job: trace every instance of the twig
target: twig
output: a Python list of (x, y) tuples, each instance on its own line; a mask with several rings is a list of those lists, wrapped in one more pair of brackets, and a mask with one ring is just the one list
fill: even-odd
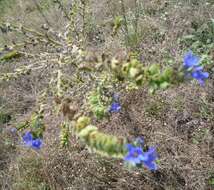
[[(9, 24), (9, 25), (11, 28), (12, 29), (15, 31), (20, 32), (26, 35), (25, 33), (27, 32), (31, 33), (31, 34), (36, 36), (40, 38), (41, 41), (41, 38), (46, 39), (51, 43), (52, 43), (58, 46), (62, 46), (63, 45), (59, 42), (55, 40), (46, 34), (44, 34), (42, 33), (27, 27), (23, 26), (24, 25), (19, 26), (14, 24)], [(8, 25), (8, 23), (0, 23), (0, 26), (5, 27), (3, 26)]]

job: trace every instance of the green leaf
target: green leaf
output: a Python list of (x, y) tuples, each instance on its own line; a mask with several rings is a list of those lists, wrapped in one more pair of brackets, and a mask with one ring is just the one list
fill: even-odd
[(173, 69), (168, 67), (168, 68), (165, 69), (162, 74), (163, 79), (169, 81), (173, 74)]
[(92, 132), (97, 130), (97, 127), (92, 125), (89, 125), (86, 127), (82, 130), (80, 130), (82, 131), (78, 133), (78, 136), (83, 139), (87, 136)]
[(129, 75), (131, 78), (135, 78), (139, 73), (139, 69), (135, 68), (131, 67), (133, 68), (130, 68)]
[(6, 113), (0, 112), (0, 124), (4, 124), (10, 121), (11, 119), (11, 115), (8, 113)]
[(105, 115), (105, 107), (101, 106), (96, 106), (94, 110), (93, 111), (95, 115), (98, 119), (102, 119)]
[(160, 73), (160, 66), (156, 64), (154, 64), (150, 66), (149, 68), (149, 72), (152, 76), (153, 75)]
[(209, 181), (210, 186), (211, 185), (214, 185), (214, 178), (211, 178)]
[(165, 89), (169, 87), (170, 85), (170, 83), (169, 83), (165, 81), (166, 82), (162, 82), (160, 85), (160, 87), (161, 89)]

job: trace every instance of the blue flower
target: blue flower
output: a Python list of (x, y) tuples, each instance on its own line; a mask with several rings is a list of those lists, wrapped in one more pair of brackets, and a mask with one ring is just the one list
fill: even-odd
[(137, 147), (132, 145), (133, 144), (127, 144), (127, 148), (128, 152), (126, 156), (125, 155), (124, 160), (133, 166), (139, 165), (143, 165), (142, 164), (148, 169), (152, 171), (157, 170), (157, 165), (155, 161), (157, 160), (157, 154), (156, 149), (155, 147), (151, 147), (147, 150), (149, 151), (144, 152), (141, 147)]
[(141, 164), (143, 157), (143, 152), (141, 147), (136, 147), (130, 144), (127, 144), (127, 147), (128, 153), (125, 157), (124, 160), (131, 164), (131, 165), (136, 166), (137, 164)]
[(192, 53), (192, 51), (189, 51), (189, 52), (185, 54), (184, 59), (184, 63), (183, 65), (186, 73), (186, 77), (188, 78), (191, 77), (197, 80), (201, 84), (199, 85), (204, 85), (204, 81), (209, 77), (209, 73), (205, 72), (203, 72), (203, 66), (200, 65), (200, 58)]
[(31, 132), (26, 132), (22, 138), (22, 139), (26, 146), (31, 147), (33, 138), (33, 136)]
[(192, 51), (190, 51), (186, 53), (184, 57), (184, 65), (183, 63), (184, 68), (188, 69), (194, 67), (194, 66), (198, 66), (200, 62), (200, 58), (199, 57), (194, 55)]
[(38, 149), (37, 150), (41, 148), (42, 144), (42, 140), (39, 138), (34, 139), (32, 133), (28, 131), (28, 132), (25, 133), (22, 138), (23, 141), (27, 147), (30, 147), (34, 149)]
[(109, 110), (109, 112), (113, 113), (114, 112), (119, 112), (121, 110), (121, 106), (120, 103), (114, 102), (113, 102), (110, 107)]
[(39, 138), (38, 138), (34, 140), (33, 139), (31, 147), (35, 149), (40, 149), (42, 145), (42, 140)]
[(208, 72), (204, 72), (202, 71), (203, 67), (199, 67), (201, 66), (194, 68), (192, 73), (191, 74), (192, 78), (195, 78), (200, 84), (201, 85), (203, 86), (204, 84), (204, 80), (208, 78), (209, 77), (209, 73)]
[(143, 163), (145, 166), (147, 168), (152, 171), (155, 170), (157, 170), (157, 164), (155, 162), (157, 159), (157, 155), (156, 148), (154, 147), (150, 147), (148, 151), (143, 154), (143, 158), (142, 159)]

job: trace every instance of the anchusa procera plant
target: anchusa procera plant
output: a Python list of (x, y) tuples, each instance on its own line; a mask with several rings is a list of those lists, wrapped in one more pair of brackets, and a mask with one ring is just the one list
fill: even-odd
[[(60, 117), (59, 121), (64, 120), (58, 125), (60, 130), (59, 139), (62, 147), (69, 147), (70, 132), (74, 134), (86, 145), (89, 150), (104, 156), (111, 157), (122, 160), (128, 165), (134, 167), (144, 167), (152, 171), (157, 170), (158, 153), (155, 146), (149, 146), (145, 145), (143, 137), (139, 137), (130, 142), (126, 137), (120, 137), (104, 133), (95, 124), (106, 117), (106, 123), (113, 114), (116, 118), (122, 110), (126, 111), (118, 94), (124, 94), (131, 89), (137, 89), (144, 86), (148, 87), (150, 93), (154, 93), (158, 90), (162, 90), (186, 81), (186, 79), (196, 79), (202, 86), (209, 76), (202, 65), (199, 57), (190, 51), (185, 54), (183, 60), (183, 65), (174, 68), (169, 66), (165, 67), (157, 63), (148, 64), (144, 64), (144, 60), (140, 59), (138, 53), (130, 52), (130, 54), (112, 57), (103, 53), (97, 56), (95, 52), (90, 52), (84, 51), (85, 47), (89, 47), (91, 43), (97, 35), (95, 32), (102, 32), (102, 27), (92, 23), (94, 13), (90, 10), (91, 6), (88, 0), (72, 1), (69, 14), (66, 12), (69, 8), (63, 9), (61, 1), (56, 1), (64, 13), (69, 22), (65, 23), (66, 27), (64, 34), (56, 32), (50, 26), (44, 32), (31, 29), (20, 24), (16, 25), (7, 23), (0, 25), (1, 30), (8, 32), (15, 31), (24, 37), (24, 43), (19, 44), (13, 42), (11, 47), (6, 47), (11, 51), (0, 50), (0, 62), (8, 61), (21, 56), (28, 60), (20, 68), (16, 68), (13, 72), (0, 74), (0, 83), (6, 83), (10, 80), (15, 80), (24, 75), (29, 75), (34, 72), (38, 74), (43, 73), (38, 78), (42, 85), (38, 88), (35, 88), (35, 92), (44, 85), (48, 90), (49, 100), (53, 98), (56, 104), (52, 104), (47, 100), (49, 106), (40, 106), (37, 111), (33, 113), (31, 117), (16, 127), (21, 134), (21, 139), (25, 146), (29, 147), (35, 150), (40, 150), (44, 145), (45, 132), (44, 115), (55, 114), (56, 121)], [(120, 30), (126, 35), (126, 43), (136, 48), (141, 40), (141, 35), (137, 35), (139, 31), (138, 22), (141, 12), (142, 2), (136, 1), (136, 14), (126, 13), (126, 9), (124, 1), (120, 1), (121, 6), (122, 16), (118, 15), (114, 18), (111, 33), (113, 38), (119, 34)], [(30, 51), (22, 52), (27, 47), (34, 47), (38, 45), (36, 52)], [(48, 109), (48, 114), (44, 114), (44, 109)], [(90, 43), (84, 43), (89, 39)], [(100, 52), (102, 48), (96, 48)], [(109, 22), (103, 24), (108, 26)], [(128, 27), (129, 22), (131, 27)]]
[[(91, 124), (90, 118), (82, 116), (84, 117), (79, 117), (74, 123), (75, 132), (80, 139), (86, 144), (89, 149), (94, 151), (102, 155), (107, 156), (124, 159), (123, 160), (130, 166), (144, 167), (152, 171), (158, 170), (157, 162), (158, 158), (156, 147), (145, 147), (143, 138), (139, 137), (132, 143), (128, 143), (127, 139), (105, 134), (99, 131), (97, 127)], [(154, 92), (159, 89), (165, 89), (171, 85), (179, 84), (185, 80), (187, 75), (191, 74), (192, 78), (199, 80), (200, 84), (204, 83), (204, 80), (208, 78), (208, 73), (202, 71), (203, 67), (199, 64), (199, 58), (191, 53), (193, 52), (188, 52), (184, 57), (184, 61), (183, 65), (180, 69), (174, 70), (170, 67), (166, 68), (162, 68), (158, 65), (144, 66), (141, 62), (136, 59), (131, 59), (131, 60), (120, 63), (117, 60), (113, 59), (111, 66), (111, 68), (115, 74), (115, 77), (118, 78), (118, 81), (124, 81), (128, 80), (136, 84), (136, 86), (140, 86), (148, 84), (152, 92)], [(119, 101), (119, 97), (114, 95), (111, 103), (108, 111), (112, 113), (120, 111), (122, 107)]]
[[(88, 36), (83, 31), (82, 35), (75, 37), (78, 33), (75, 29), (77, 14), (79, 7), (77, 0), (72, 6), (70, 23), (67, 33), (59, 42), (45, 35), (40, 34), (34, 32), (37, 38), (42, 38), (45, 43), (50, 43), (55, 45), (60, 53), (53, 54), (48, 57), (46, 54), (37, 55), (38, 59), (35, 65), (31, 64), (20, 69), (16, 69), (14, 73), (0, 74), (0, 82), (18, 78), (23, 75), (27, 75), (36, 70), (37, 72), (46, 68), (53, 68), (48, 86), (49, 94), (53, 96), (57, 105), (50, 106), (56, 111), (56, 116), (63, 116), (63, 121), (60, 125), (60, 142), (63, 147), (68, 147), (69, 143), (70, 133), (74, 133), (86, 145), (88, 149), (101, 155), (121, 159), (130, 166), (139, 167), (144, 167), (152, 171), (157, 170), (157, 166), (158, 154), (155, 146), (145, 146), (144, 140), (140, 137), (132, 142), (128, 141), (125, 137), (120, 137), (104, 133), (94, 124), (107, 116), (110, 117), (124, 109), (118, 94), (126, 93), (129, 86), (139, 88), (146, 85), (152, 94), (158, 90), (162, 90), (174, 85), (184, 82), (187, 79), (195, 79), (203, 86), (209, 75), (200, 63), (200, 58), (191, 51), (187, 52), (183, 59), (183, 65), (177, 68), (169, 67), (164, 67), (158, 64), (145, 65), (137, 56), (129, 56), (120, 59), (115, 57), (107, 56), (103, 54), (99, 57), (86, 57), (88, 53), (79, 47), (72, 45), (76, 41), (78, 45), (82, 43), (77, 42), (79, 38)], [(17, 131), (21, 131), (23, 143), (28, 147), (38, 150), (42, 148), (45, 129), (44, 121), (44, 107), (40, 107), (38, 112), (34, 113), (31, 118), (17, 127)], [(114, 31), (115, 35), (121, 23), (119, 16), (115, 23)], [(53, 56), (53, 59), (49, 60), (48, 65), (44, 61), (40, 61)], [(73, 95), (79, 98), (77, 106), (74, 105), (76, 98), (72, 99)], [(87, 24), (85, 18), (81, 21), (83, 25)], [(22, 27), (25, 32), (32, 32), (32, 31)], [(83, 7), (83, 14), (87, 6)], [(19, 30), (20, 26), (13, 29)]]

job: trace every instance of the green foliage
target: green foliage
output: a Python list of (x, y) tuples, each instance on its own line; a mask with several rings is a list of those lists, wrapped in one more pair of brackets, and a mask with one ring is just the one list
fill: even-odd
[(129, 3), (135, 5), (130, 8), (128, 6), (128, 2), (123, 0), (119, 1), (114, 1), (110, 0), (109, 2), (108, 0), (108, 5), (112, 14), (112, 36), (114, 37), (118, 37), (121, 39), (121, 43), (127, 48), (133, 50), (138, 50), (139, 46), (142, 41), (143, 35), (143, 31), (142, 27), (138, 26), (140, 25), (141, 18), (142, 20), (144, 16), (144, 11), (143, 4), (144, 2), (137, 0), (130, 2)]
[(111, 67), (116, 76), (119, 80), (123, 80), (126, 79), (131, 81), (137, 85), (137, 86), (141, 86), (147, 84), (148, 84), (151, 93), (154, 93), (156, 90), (161, 89), (165, 89), (169, 87), (170, 85), (181, 82), (183, 77), (182, 72), (182, 71), (175, 72), (172, 67), (166, 67), (165, 69), (161, 69), (159, 65), (157, 64), (153, 64), (149, 66), (145, 66), (138, 60), (134, 58), (129, 60), (131, 61), (120, 63), (119, 64), (118, 60), (112, 60), (112, 62)]
[(181, 39), (180, 38), (180, 43), (185, 45), (187, 48), (191, 49), (196, 53), (200, 55), (201, 55), (201, 61), (202, 65), (204, 65), (213, 64), (213, 60), (211, 56), (211, 54), (214, 48), (214, 19), (212, 19), (208, 22), (203, 24), (195, 22), (192, 22), (192, 27), (194, 30), (192, 34), (185, 36)]
[(98, 131), (98, 128), (90, 124), (90, 118), (86, 117), (81, 117), (76, 121), (75, 126), (76, 135), (84, 142), (85, 142), (89, 149), (98, 153), (104, 156), (107, 156), (119, 158), (123, 158), (127, 151), (125, 147), (126, 141), (124, 138), (121, 138), (103, 133)]
[(1, 20), (1, 16), (3, 16), (6, 12), (7, 14), (8, 9), (12, 8), (15, 0), (0, 0), (0, 22)]
[(183, 111), (185, 108), (185, 102), (183, 97), (179, 96), (178, 96), (173, 100), (172, 104), (174, 108), (175, 108), (177, 112), (183, 112)]
[(92, 13), (90, 9), (90, 7), (89, 0), (83, 0), (77, 1), (79, 0), (75, 0), (72, 2), (72, 6), (70, 10), (70, 15), (69, 32), (67, 37), (67, 41), (69, 45), (70, 44), (73, 42), (80, 44), (83, 48), (84, 47), (90, 37), (91, 34), (95, 32), (96, 28), (96, 25), (94, 21)]
[(53, 0), (48, 0), (44, 1), (40, 1), (39, 4), (42, 10), (46, 10), (52, 7), (50, 6), (53, 6)]
[(94, 91), (90, 94), (89, 99), (89, 104), (90, 108), (97, 119), (101, 119), (105, 116), (106, 112), (106, 105), (105, 107), (102, 101), (101, 95), (99, 91), (100, 90), (95, 90), (97, 91)]
[(196, 132), (193, 137), (192, 141), (194, 144), (198, 144), (202, 142), (204, 141), (202, 140), (205, 140), (208, 136), (210, 131), (208, 130), (210, 129), (205, 129), (207, 128), (203, 129), (202, 129)]
[(43, 120), (44, 118), (43, 113), (36, 113), (32, 116), (31, 121), (31, 126), (30, 126), (32, 130), (33, 135), (38, 138), (40, 137), (40, 139), (43, 135), (43, 133), (45, 129), (45, 125)]
[(214, 177), (209, 179), (209, 184), (213, 186), (214, 186)]
[(61, 127), (60, 134), (60, 143), (62, 147), (68, 147), (69, 143), (70, 132), (69, 131), (69, 124), (67, 122), (63, 122), (65, 123), (61, 124), (60, 129)]
[(172, 80), (173, 73), (173, 69), (168, 67), (169, 68), (167, 68), (161, 72), (161, 70), (157, 64), (152, 64), (146, 71), (147, 76), (148, 74), (148, 81), (150, 88), (150, 92), (152, 93), (156, 91), (158, 89), (165, 89), (169, 87), (173, 81)]
[(208, 182), (208, 184), (212, 187), (214, 187), (214, 172), (211, 172), (210, 175)]
[(105, 71), (103, 71), (98, 79), (95, 90), (92, 90), (89, 94), (89, 96), (88, 101), (90, 110), (91, 110), (97, 119), (101, 119), (105, 117), (107, 115), (108, 107), (110, 104), (112, 100), (113, 91), (114, 93), (115, 91), (115, 87), (117, 86), (118, 82), (119, 81), (115, 79), (114, 75), (109, 73)]
[(193, 113), (196, 117), (200, 117), (209, 121), (212, 121), (214, 118), (214, 109), (212, 105), (212, 103), (206, 99), (206, 98), (203, 97), (199, 98), (200, 103), (199, 108), (199, 110), (197, 112)]
[(6, 53), (2, 56), (0, 56), (0, 62), (3, 61), (8, 61), (14, 58), (20, 57), (20, 53), (18, 51), (14, 50)]
[(113, 36), (116, 35), (122, 24), (123, 18), (121, 16), (117, 16), (114, 18), (113, 31)]
[(7, 113), (1, 110), (0, 111), (0, 124), (4, 124), (9, 122), (11, 119), (12, 118), (10, 113)]
[(43, 133), (45, 129), (44, 119), (43, 112), (36, 112), (33, 114), (32, 115), (30, 119), (23, 122), (17, 125), (17, 130), (22, 131), (25, 129), (30, 129), (32, 133), (35, 138), (41, 138), (43, 137)]

